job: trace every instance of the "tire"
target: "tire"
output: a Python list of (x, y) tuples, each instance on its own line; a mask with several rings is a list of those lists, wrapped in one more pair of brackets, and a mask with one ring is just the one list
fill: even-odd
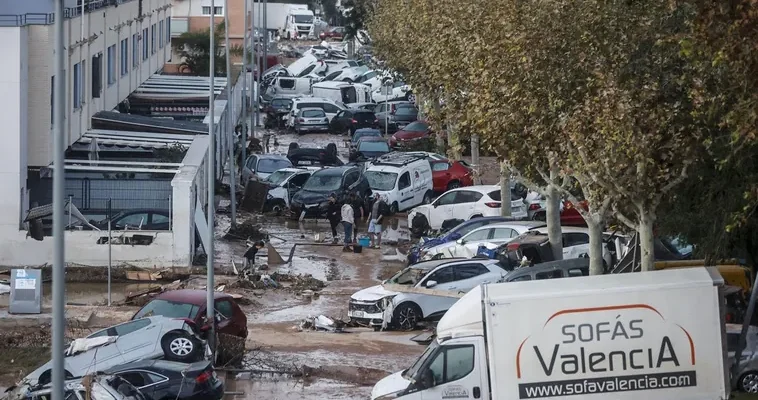
[(544, 212), (540, 211), (540, 212), (533, 213), (532, 220), (537, 221), (546, 221), (546, 212)]
[(453, 189), (460, 188), (461, 186), (460, 182), (456, 180), (452, 180), (454, 181), (450, 181), (447, 185), (447, 189), (448, 191)]
[(406, 101), (408, 101), (413, 104), (415, 104), (416, 100), (416, 95), (412, 92), (408, 92), (405, 97)]
[(433, 195), (431, 191), (427, 191), (424, 196), (422, 202), (422, 204), (426, 204), (424, 205), (430, 204), (433, 200)]
[(396, 329), (409, 331), (415, 329), (422, 317), (422, 314), (420, 309), (415, 303), (408, 302), (402, 303), (394, 310), (392, 319), (393, 325)]
[(738, 386), (741, 391), (748, 393), (758, 393), (758, 372), (754, 371), (748, 371), (741, 376), (738, 382)]
[(394, 215), (394, 214), (398, 213), (399, 209), (399, 206), (397, 202), (393, 202), (390, 207), (390, 213)]
[(165, 359), (170, 361), (187, 362), (191, 362), (197, 359), (197, 355), (200, 350), (200, 347), (196, 340), (185, 333), (181, 332), (171, 332), (164, 336), (161, 341), (161, 345), (164, 352)]
[(411, 234), (415, 237), (421, 237), (425, 235), (429, 232), (429, 227), (430, 229), (429, 223), (425, 216), (421, 215), (417, 215), (417, 216), (413, 218), (412, 223)]
[(477, 215), (473, 215), (470, 219), (471, 220), (478, 218), (480, 218), (483, 216), (479, 214), (475, 214)]
[[(42, 385), (46, 385), (50, 383), (52, 379), (52, 369), (50, 369), (45, 371), (41, 374), (40, 375), (38, 379), (38, 384)], [(74, 378), (73, 374), (67, 370), (64, 370), (64, 375), (65, 379), (69, 379)]]
[(327, 153), (328, 154), (335, 157), (337, 156), (337, 147), (335, 143), (331, 143), (331, 142), (326, 145), (325, 149)]
[(288, 152), (294, 150), (298, 149), (299, 147), (298, 143), (296, 142), (291, 142), (288, 147)]
[(283, 200), (276, 200), (271, 206), (271, 211), (275, 213), (275, 215), (279, 216), (286, 210), (286, 206)]

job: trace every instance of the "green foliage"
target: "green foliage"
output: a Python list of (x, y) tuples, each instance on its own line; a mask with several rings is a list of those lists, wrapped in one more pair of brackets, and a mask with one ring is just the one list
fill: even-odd
[[(174, 51), (178, 53), (182, 60), (179, 68), (180, 72), (200, 76), (208, 76), (210, 69), (210, 28), (200, 31), (189, 31), (182, 34), (178, 37), (171, 40)], [(222, 22), (215, 26), (214, 34), (215, 58), (215, 76), (226, 76), (226, 62), (225, 49), (220, 45), (224, 42), (225, 32), (225, 24)], [(230, 54), (238, 55), (242, 53), (242, 47), (233, 45), (230, 49)]]
[(378, 0), (344, 0), (342, 3), (342, 7), (346, 10), (344, 22), (345, 36), (347, 39), (356, 37), (358, 31), (365, 29), (367, 20), (374, 10), (375, 7)]

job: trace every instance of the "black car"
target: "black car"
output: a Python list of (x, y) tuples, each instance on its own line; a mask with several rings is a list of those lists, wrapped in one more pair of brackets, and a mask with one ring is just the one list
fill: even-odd
[(346, 201), (349, 194), (354, 193), (363, 199), (368, 199), (371, 194), (369, 183), (359, 167), (353, 166), (343, 166), (322, 169), (313, 173), (302, 188), (293, 197), (290, 204), (291, 217), (297, 219), (305, 211), (305, 217), (318, 218), (324, 216), (328, 202), (328, 196), (332, 193), (337, 194), (337, 200), (341, 202)]
[[(112, 216), (111, 220), (111, 230), (170, 230), (170, 215), (168, 210), (158, 209), (131, 209), (133, 210), (122, 211)], [(90, 221), (91, 224), (102, 230), (108, 230), (108, 218), (98, 221)]]
[(382, 137), (362, 137), (354, 147), (350, 149), (349, 157), (349, 161), (354, 161), (367, 160), (381, 156), (390, 152), (391, 150), (386, 140)]
[(292, 105), (292, 99), (285, 97), (273, 97), (264, 108), (265, 118), (265, 128), (280, 128), (284, 127), (284, 119), (288, 114)]
[(400, 102), (378, 103), (374, 110), (378, 123), (378, 128), (384, 133), (386, 131), (390, 134), (394, 133), (418, 119), (418, 110), (416, 106), (409, 102)]
[(373, 112), (368, 110), (342, 110), (330, 121), (330, 128), (331, 132), (340, 134), (347, 133), (351, 136), (357, 129), (366, 128), (377, 128), (379, 122)]
[(338, 157), (336, 144), (332, 143), (327, 144), (324, 148), (303, 148), (293, 141), (289, 146), (287, 157), (295, 167), (322, 166), (342, 166), (344, 163)]
[(191, 400), (211, 399), (216, 400), (223, 398), (224, 392), (224, 386), (222, 381), (218, 379), (210, 361), (201, 361), (190, 364), (161, 360), (144, 360), (123, 364), (109, 369), (105, 373), (119, 376), (138, 388), (147, 399), (158, 400), (168, 399)]

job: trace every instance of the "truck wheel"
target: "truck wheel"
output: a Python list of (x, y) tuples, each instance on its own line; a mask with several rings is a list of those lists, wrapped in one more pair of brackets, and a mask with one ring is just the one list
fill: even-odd
[(409, 103), (415, 104), (416, 100), (416, 95), (411, 92), (408, 92), (406, 95), (406, 101), (411, 102)]
[(423, 204), (429, 204), (432, 202), (433, 198), (432, 192), (431, 191), (427, 191), (424, 196), (422, 203)]
[(414, 330), (422, 317), (420, 308), (415, 303), (403, 303), (394, 310), (393, 317), (393, 325), (401, 330)]
[(754, 371), (749, 371), (742, 375), (739, 381), (739, 387), (743, 392), (750, 393), (758, 393), (758, 372)]

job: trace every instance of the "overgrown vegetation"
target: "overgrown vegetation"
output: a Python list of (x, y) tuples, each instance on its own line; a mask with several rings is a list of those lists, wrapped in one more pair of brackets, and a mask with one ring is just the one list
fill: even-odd
[[(210, 43), (210, 28), (200, 31), (188, 31), (173, 39), (171, 43), (174, 50), (180, 57), (182, 61), (179, 67), (179, 72), (199, 76), (208, 76), (210, 71), (210, 62), (211, 58)], [(215, 76), (226, 76), (226, 59), (225, 48), (223, 47), (225, 35), (225, 24), (222, 22), (215, 26), (214, 34), (215, 70)], [(230, 55), (238, 56), (242, 55), (242, 46), (230, 46)]]

